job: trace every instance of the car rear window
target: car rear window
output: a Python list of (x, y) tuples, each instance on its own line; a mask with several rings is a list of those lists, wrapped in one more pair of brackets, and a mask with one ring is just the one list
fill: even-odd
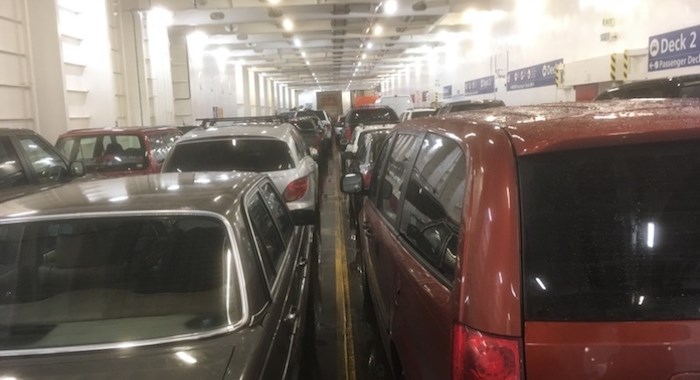
[(411, 119), (426, 117), (432, 116), (435, 112), (433, 111), (413, 111), (411, 115)]
[(361, 124), (374, 124), (395, 123), (399, 123), (399, 118), (392, 108), (369, 108), (367, 109), (360, 109), (352, 110), (349, 116), (349, 124), (355, 126)]
[(700, 319), (700, 156), (698, 152), (700, 141), (691, 141), (594, 149), (525, 156), (518, 161), (522, 206), (522, 255), (525, 319), (553, 321), (622, 321)]
[(186, 142), (176, 144), (164, 166), (163, 172), (221, 171), (248, 171), (259, 172), (285, 170), (295, 167), (288, 145), (284, 142), (276, 139), (227, 138), (221, 139)]
[(143, 141), (140, 135), (130, 135), (118, 134), (106, 135), (65, 137), (58, 140), (57, 147), (70, 161), (82, 161), (88, 171), (118, 171), (132, 169), (143, 169), (149, 166)]
[(241, 319), (241, 308), (233, 268), (225, 266), (229, 241), (222, 222), (210, 217), (188, 216), (141, 216), (52, 220), (0, 225), (0, 337), (0, 350), (51, 348), (80, 345), (117, 343), (195, 333), (221, 327)]
[(470, 111), (484, 109), (499, 107), (505, 105), (501, 102), (488, 102), (484, 103), (473, 103), (455, 104), (451, 106), (450, 112)]

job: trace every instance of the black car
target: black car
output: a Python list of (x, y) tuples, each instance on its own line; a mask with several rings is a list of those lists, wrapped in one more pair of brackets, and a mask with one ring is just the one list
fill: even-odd
[(70, 164), (66, 158), (52, 145), (36, 132), (26, 129), (0, 129), (0, 200), (4, 200), (50, 187), (56, 185), (68, 182), (77, 177), (84, 175), (84, 168), (81, 162)]
[(644, 98), (700, 98), (700, 73), (694, 75), (690, 75), (647, 80), (623, 84), (609, 89), (597, 96), (595, 100), (625, 99)]
[(354, 129), (359, 125), (386, 125), (391, 128), (399, 122), (399, 117), (393, 109), (387, 106), (364, 106), (366, 107), (352, 108), (346, 113), (343, 126), (343, 134), (341, 138), (341, 146), (343, 147), (351, 140)]
[(463, 101), (459, 101), (446, 104), (440, 107), (437, 111), (435, 115), (438, 116), (454, 112), (469, 111), (492, 108), (505, 106), (505, 103), (501, 100), (465, 100)]
[(307, 146), (314, 148), (319, 152), (319, 161), (325, 160), (330, 146), (330, 139), (326, 139), (326, 129), (321, 124), (319, 119), (315, 116), (303, 116), (305, 117), (294, 118), (289, 120), (289, 123), (293, 125), (300, 133)]
[(219, 172), (215, 173), (178, 173), (125, 177), (70, 184), (0, 204), (0, 373), (19, 379), (39, 378), (66, 379), (278, 379), (294, 377), (300, 361), (301, 347), (311, 309), (309, 303), (317, 240), (314, 226), (296, 223), (268, 176), (254, 173)]

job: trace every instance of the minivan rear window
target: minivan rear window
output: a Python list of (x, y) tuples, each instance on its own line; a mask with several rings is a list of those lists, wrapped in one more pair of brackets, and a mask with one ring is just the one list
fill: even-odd
[(526, 156), (518, 160), (522, 208), (522, 251), (524, 302), (526, 320), (557, 321), (632, 321), (700, 319), (700, 187), (700, 141), (691, 141), (591, 149)]
[(225, 138), (200, 141), (192, 141), (176, 144), (164, 167), (163, 172), (223, 171), (248, 171), (259, 172), (285, 170), (295, 168), (289, 147), (285, 142), (275, 139), (240, 138)]

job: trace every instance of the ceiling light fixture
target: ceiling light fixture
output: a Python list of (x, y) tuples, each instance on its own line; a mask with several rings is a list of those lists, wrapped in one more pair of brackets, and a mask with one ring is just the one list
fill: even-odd
[(357, 66), (358, 64), (358, 66), (362, 66), (362, 62), (358, 62)]
[(302, 57), (306, 57), (306, 53), (302, 51), (301, 54)]
[(153, 7), (149, 12), (149, 16), (155, 20), (157, 24), (168, 26), (172, 25), (173, 21), (173, 12), (170, 11), (164, 8), (158, 7)]
[(362, 59), (366, 59), (367, 55), (366, 53), (363, 53), (361, 57)]
[(373, 44), (372, 42), (368, 42), (367, 45), (367, 49), (371, 49), (373, 48)]
[(305, 61), (306, 65), (310, 65), (310, 64), (308, 60)]
[(419, 0), (412, 5), (412, 9), (415, 11), (424, 11), (427, 9), (427, 5), (424, 0)]
[(294, 24), (289, 18), (285, 18), (282, 23), (284, 30), (289, 31), (293, 30), (294, 28)]
[(383, 27), (379, 24), (378, 24), (374, 26), (373, 33), (375, 35), (381, 35), (383, 32)]
[(390, 0), (385, 3), (383, 7), (384, 13), (388, 15), (392, 15), (396, 13), (398, 6), (397, 1), (395, 0)]
[(300, 47), (301, 45), (301, 40), (298, 38), (294, 38), (294, 44), (296, 47)]
[(268, 4), (272, 5), (275, 6), (273, 5), (278, 5), (280, 2), (280, 0), (267, 0)]

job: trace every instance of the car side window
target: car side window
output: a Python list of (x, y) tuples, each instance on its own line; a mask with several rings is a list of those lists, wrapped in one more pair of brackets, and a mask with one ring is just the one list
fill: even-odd
[(382, 146), (378, 156), (370, 186), (370, 196), (376, 205), (377, 203), (378, 199), (379, 186), (378, 182), (379, 174), (383, 172), (386, 166), (386, 163), (388, 159), (389, 153), (391, 149), (396, 138), (396, 135), (392, 134)]
[(378, 182), (379, 190), (376, 200), (377, 207), (380, 211), (388, 220), (390, 224), (395, 225), (397, 221), (403, 194), (405, 178), (407, 174), (420, 141), (416, 136), (407, 134), (399, 134), (386, 162), (386, 165)]
[(410, 174), (400, 223), (399, 232), (429, 266), (450, 283), (454, 278), (458, 234), (463, 206), (466, 182), (466, 162), (464, 153), (457, 143), (447, 138), (429, 133), (424, 139), (414, 167)]
[(358, 141), (358, 148), (356, 154), (356, 158), (358, 162), (365, 162), (368, 154), (368, 146), (371, 140), (370, 134), (362, 134)]
[(248, 205), (248, 213), (252, 226), (254, 239), (257, 247), (264, 259), (268, 264), (267, 268), (269, 272), (268, 277), (273, 284), (282, 262), (285, 251), (285, 246), (273, 219), (269, 212), (265, 206), (264, 201), (258, 193)]
[(19, 136), (18, 138), (21, 148), (24, 152), (38, 179), (41, 184), (50, 183), (57, 181), (63, 175), (69, 171), (63, 159), (47, 144), (39, 138), (35, 136)]
[(288, 244), (291, 237), (294, 227), (287, 209), (286, 207), (271, 184), (267, 183), (262, 186), (261, 193), (268, 207), (272, 214), (273, 218), (277, 223), (283, 240)]
[(155, 159), (157, 163), (162, 163), (175, 142), (179, 139), (180, 135), (176, 133), (163, 133), (161, 134), (157, 134), (150, 136), (151, 155)]
[(0, 189), (4, 189), (28, 184), (28, 180), (17, 155), (9, 140), (5, 137), (0, 137)]
[(307, 156), (307, 151), (308, 149), (301, 136), (297, 133), (291, 133), (295, 148), (297, 151), (297, 155), (299, 159), (300, 160), (306, 156)]

